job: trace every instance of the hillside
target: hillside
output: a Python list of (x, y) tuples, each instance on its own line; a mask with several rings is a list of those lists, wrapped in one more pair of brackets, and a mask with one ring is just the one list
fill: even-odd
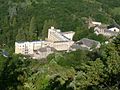
[(120, 0), (0, 0), (0, 90), (120, 90), (120, 35), (119, 35), (107, 44), (101, 44), (101, 47), (98, 49), (93, 49), (93, 51), (83, 50), (79, 50), (68, 52), (58, 52), (49, 54), (47, 58), (38, 60), (33, 60), (27, 56), (14, 54), (14, 47), (15, 41), (19, 42), (36, 40), (45, 39), (47, 35), (47, 29), (53, 26), (62, 30), (60, 31), (75, 31), (74, 40), (79, 40), (82, 38), (88, 38), (96, 40), (103, 43), (107, 38), (101, 35), (97, 35), (93, 34), (93, 29), (88, 29), (88, 25), (87, 23), (89, 19), (101, 22), (105, 24), (111, 24), (116, 23), (120, 25)]
[[(87, 24), (85, 23), (88, 19), (90, 17), (94, 20), (109, 24), (114, 22), (115, 21), (119, 24), (120, 24), (119, 15), (120, 17), (119, 10), (120, 12), (119, 7), (120, 3), (119, 0), (105, 0), (107, 1), (101, 0), (73, 0), (47, 0), (11, 0), (7, 1), (3, 0), (0, 0), (0, 12), (1, 10), (0, 17), (0, 29), (1, 27), (0, 33), (1, 31), (0, 40), (0, 45), (5, 44), (9, 46), (14, 45), (15, 40), (16, 41), (25, 40), (35, 40), (46, 36), (43, 35), (45, 30), (47, 29), (52, 25), (59, 28), (63, 31), (71, 31), (69, 30), (75, 31), (79, 34), (80, 33), (79, 30), (83, 30), (81, 31), (87, 30)], [(80, 37), (74, 39), (78, 40)], [(76, 28), (79, 28), (77, 31)], [(32, 38), (29, 37), (31, 36)]]

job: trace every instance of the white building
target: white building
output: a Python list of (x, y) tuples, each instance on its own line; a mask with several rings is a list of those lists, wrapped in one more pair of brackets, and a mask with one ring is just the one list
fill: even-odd
[(97, 22), (93, 21), (91, 23), (95, 26), (99, 26), (103, 24), (101, 22)]
[(73, 35), (76, 33), (72, 31), (66, 32), (61, 32), (61, 30), (57, 29), (56, 29), (53, 27), (51, 27), (48, 31), (48, 39), (46, 39), (50, 42), (51, 42), (49, 46), (52, 47), (53, 47), (57, 50), (59, 51), (68, 50), (70, 46), (75, 42), (73, 40), (72, 42), (73, 36)]
[[(52, 28), (48, 29), (48, 37), (46, 41), (37, 41), (27, 42), (29, 41), (25, 42), (15, 42), (15, 52), (16, 54), (31, 55), (36, 56), (34, 55), (32, 55), (36, 53), (34, 51), (38, 50), (41, 51), (40, 49), (49, 47), (53, 48), (58, 51), (65, 51), (69, 50), (70, 46), (73, 46), (71, 45), (75, 42), (73, 40), (72, 42), (73, 35), (76, 33), (72, 31), (66, 32), (62, 32), (58, 29), (55, 29), (54, 27), (50, 27)], [(41, 55), (44, 53), (47, 53), (47, 51), (45, 52), (41, 52), (42, 54), (39, 54), (39, 56), (43, 57)], [(44, 54), (46, 56), (49, 54)], [(37, 56), (38, 56), (37, 54), (36, 57)], [(51, 54), (51, 51), (50, 52)]]
[(108, 28), (109, 31), (116, 32), (120, 32), (119, 28), (115, 27), (110, 27), (112, 28)]
[(59, 29), (55, 29), (54, 27), (50, 27), (52, 28), (48, 29), (48, 41), (53, 41), (51, 42), (60, 41), (72, 41), (73, 35), (76, 33), (72, 31), (66, 32), (61, 32), (61, 30)]
[(33, 54), (33, 51), (43, 47), (45, 47), (49, 45), (49, 42), (45, 41), (34, 41), (30, 42), (26, 41), (28, 42), (15, 42), (15, 53), (18, 54), (20, 53), (26, 55)]
[(69, 50), (70, 46), (73, 46), (71, 45), (75, 42), (73, 41), (57, 41), (53, 43), (52, 42), (50, 46), (53, 47), (58, 51), (65, 51)]
[(120, 30), (117, 26), (112, 25), (108, 26), (104, 26), (102, 25), (100, 26), (96, 26), (94, 29), (96, 35), (102, 34), (102, 35), (110, 37), (113, 36), (117, 36), (119, 34)]
[(98, 22), (90, 20), (88, 24), (88, 29), (91, 29), (89, 28), (94, 27), (102, 25), (102, 23), (100, 22)]

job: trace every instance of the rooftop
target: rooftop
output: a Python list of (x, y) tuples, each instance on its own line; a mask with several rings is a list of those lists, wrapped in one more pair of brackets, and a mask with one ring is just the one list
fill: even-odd
[(98, 46), (96, 45), (101, 44), (97, 41), (86, 38), (84, 38), (82, 39), (75, 44), (84, 45), (86, 45), (87, 47)]
[(63, 34), (67, 34), (76, 33), (74, 31), (70, 31), (66, 32), (62, 32)]
[(119, 29), (120, 29), (120, 26), (116, 24), (112, 24), (112, 25), (107, 26), (107, 29), (114, 28), (115, 27)]
[(37, 41), (20, 41), (15, 43), (31, 43), (42, 42), (46, 42), (44, 41), (41, 40)]
[(52, 47), (48, 46), (41, 48), (37, 50), (34, 50), (34, 52), (39, 52), (37, 51), (42, 52), (47, 52), (49, 48), (51, 52), (52, 51), (56, 51), (56, 49)]

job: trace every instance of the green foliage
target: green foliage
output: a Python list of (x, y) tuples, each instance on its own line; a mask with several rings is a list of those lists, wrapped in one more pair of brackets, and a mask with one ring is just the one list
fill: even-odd
[(82, 88), (86, 88), (88, 86), (93, 85), (97, 85), (104, 80), (103, 78), (104, 72), (103, 74), (104, 69), (104, 65), (102, 61), (99, 59), (95, 60), (97, 61), (91, 61), (86, 64), (83, 64), (81, 67), (82, 71), (79, 71), (77, 74), (75, 81), (76, 85), (79, 90), (82, 90)]
[(16, 41), (25, 41), (26, 39), (25, 33), (23, 29), (24, 28), (22, 28), (18, 30), (18, 34), (16, 36)]
[(0, 11), (3, 13), (0, 13), (0, 28), (3, 30), (1, 35), (0, 36), (0, 41), (2, 44), (4, 43), (11, 47), (11, 44), (14, 43), (15, 40), (17, 40), (16, 35), (18, 35), (19, 29), (23, 29), (23, 32), (21, 32), (26, 34), (26, 40), (35, 40), (39, 38), (45, 38), (47, 35), (47, 31), (48, 29), (51, 25), (57, 27), (59, 26), (60, 29), (64, 31), (69, 31), (71, 30), (76, 32), (75, 37), (74, 35), (74, 40), (78, 40), (83, 37), (85, 36), (89, 36), (89, 31), (88, 31), (86, 23), (85, 23), (88, 17), (91, 17), (97, 21), (100, 21), (107, 24), (112, 22), (113, 21), (112, 18), (113, 17), (117, 23), (120, 23), (119, 20), (119, 15), (114, 13), (110, 13), (111, 10), (115, 11), (117, 10), (113, 8), (117, 8), (119, 9), (119, 0), (115, 0), (114, 2), (111, 0), (110, 1), (106, 0), (107, 1), (101, 0), (90, 0), (92, 1), (84, 0), (80, 0), (82, 1), (76, 0), (74, 1), (64, 0), (59, 1), (55, 0), (54, 1), (48, 0), (16, 0), (18, 1), (13, 0), (7, 1), (1, 0), (0, 3)]
[(74, 52), (64, 53), (61, 52), (49, 55), (46, 59), (39, 61), (25, 59), (24, 56), (20, 55), (16, 56), (11, 54), (13, 50), (15, 40), (16, 41), (21, 41), (30, 40), (28, 41), (36, 40), (39, 38), (43, 38), (47, 37), (47, 32), (49, 27), (53, 26), (57, 28), (59, 27), (63, 31), (69, 31), (71, 30), (76, 32), (74, 38), (76, 41), (80, 39), (85, 37), (99, 41), (103, 42), (107, 39), (101, 35), (97, 36), (94, 34), (92, 29), (88, 30), (86, 23), (86, 20), (90, 17), (98, 21), (109, 24), (115, 21), (120, 24), (119, 14), (120, 2), (119, 0), (0, 0), (0, 12), (1, 10), (0, 17), (0, 48), (5, 48), (10, 51), (11, 57), (6, 58), (2, 56), (2, 53), (0, 53), (0, 90), (119, 90), (120, 88), (120, 48), (120, 35), (117, 37), (110, 43), (101, 47), (100, 50), (95, 50), (90, 52), (86, 51), (79, 50)]
[(14, 58), (11, 57), (7, 58), (7, 59), (4, 63), (2, 67), (2, 71), (0, 73), (0, 79), (1, 77), (0, 84), (0, 88), (2, 88), (4, 90), (16, 90), (18, 86), (22, 86), (25, 81), (27, 76), (26, 77), (27, 73), (27, 68), (26, 68), (29, 63), (28, 61), (23, 61), (23, 59), (18, 59), (18, 56), (14, 56)]
[(52, 54), (47, 58), (49, 62), (44, 63), (36, 60), (29, 60), (25, 59), (20, 55), (16, 56), (14, 55), (10, 58), (5, 58), (2, 56), (0, 56), (1, 57), (0, 61), (0, 79), (1, 77), (0, 83), (0, 87), (4, 88), (4, 90), (91, 90), (109, 90), (109, 89), (113, 90), (117, 90), (119, 89), (120, 77), (119, 79), (120, 71), (120, 57), (119, 52), (117, 48), (120, 48), (119, 45), (119, 36), (118, 36), (110, 43), (101, 47), (100, 50), (96, 50), (91, 52), (87, 51), (83, 51), (79, 50), (77, 51), (66, 53), (59, 52), (59, 53)]
[(45, 39), (47, 37), (48, 33), (48, 29), (51, 28), (52, 25), (53, 27), (57, 28), (57, 24), (55, 20), (45, 20), (44, 23), (42, 33), (42, 38)]
[(112, 10), (111, 12), (114, 14), (112, 15), (120, 15), (120, 7), (116, 7), (113, 9)]
[(66, 53), (57, 53), (53, 56), (55, 57), (49, 58), (47, 59), (49, 60), (53, 60), (57, 62), (57, 64), (58, 64), (64, 67), (74, 67), (76, 70), (80, 64), (81, 65), (82, 62), (85, 62), (91, 59), (88, 57), (87, 58), (88, 52), (87, 51), (77, 50), (77, 51)]
[(113, 40), (114, 46), (115, 44), (115, 48), (118, 52), (120, 56), (120, 35), (119, 35), (114, 39), (116, 40)]
[(107, 41), (108, 39), (104, 36), (100, 34), (101, 35), (97, 35), (94, 33), (90, 34), (89, 34), (88, 38), (91, 39), (101, 42), (101, 43)]
[(30, 23), (28, 34), (28, 36), (30, 41), (35, 40), (37, 40), (37, 35), (36, 24), (35, 17), (32, 17)]
[(81, 39), (89, 35), (90, 33), (90, 31), (88, 29), (84, 28), (77, 27), (75, 30), (76, 33), (75, 34), (73, 39), (76, 41)]

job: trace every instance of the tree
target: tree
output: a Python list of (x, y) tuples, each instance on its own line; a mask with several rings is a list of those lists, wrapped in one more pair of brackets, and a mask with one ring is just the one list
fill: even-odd
[(76, 27), (75, 32), (75, 34), (73, 38), (75, 41), (79, 40), (86, 37), (90, 34), (90, 32), (87, 28), (83, 27)]
[(120, 48), (118, 43), (119, 43), (119, 40), (117, 36), (113, 41), (114, 42), (108, 43), (110, 44), (105, 45), (101, 48), (99, 52), (100, 52), (100, 57), (102, 61), (103, 61), (105, 66), (105, 70), (104, 73), (106, 74), (106, 78), (103, 79), (105, 80), (101, 83), (102, 84), (98, 86), (102, 87), (101, 86), (105, 88), (107, 88), (107, 90), (110, 90), (108, 89), (112, 90), (116, 90), (120, 89), (119, 84), (120, 86), (120, 77), (119, 79), (120, 71), (120, 57), (119, 52), (117, 48)]
[(114, 46), (115, 44), (115, 48), (118, 52), (120, 56), (120, 34), (113, 40)]
[(26, 39), (25, 33), (23, 29), (24, 28), (20, 28), (18, 31), (17, 35), (16, 36), (16, 41), (25, 41)]
[(15, 27), (17, 26), (17, 22), (16, 17), (14, 17), (12, 22), (12, 26)]
[(28, 64), (29, 66), (29, 61), (25, 61), (21, 58), (20, 60), (20, 58), (18, 59), (19, 56), (14, 56), (12, 57), (6, 58), (6, 62), (5, 60), (3, 67), (1, 68), (3, 68), (0, 74), (0, 79), (1, 77), (0, 82), (0, 88), (3, 90), (17, 90), (19, 89), (17, 88), (21, 86), (21, 88), (26, 80), (27, 76), (27, 71), (29, 71), (27, 68)]
[(102, 61), (98, 58), (98, 59), (95, 60), (97, 61), (87, 61), (89, 62), (85, 64), (84, 62), (83, 65), (81, 67), (81, 71), (77, 72), (77, 76), (75, 78), (75, 83), (77, 87), (77, 90), (84, 90), (84, 88), (88, 88), (86, 87), (93, 85), (97, 85), (101, 82), (103, 82), (104, 78), (103, 79), (104, 75), (104, 65)]
[(48, 33), (48, 29), (52, 26), (56, 28), (58, 27), (57, 22), (55, 20), (51, 19), (52, 20), (46, 20), (45, 19), (43, 28), (42, 33), (42, 38), (45, 39), (47, 37)]
[(34, 15), (31, 19), (29, 29), (28, 35), (29, 33), (29, 39), (30, 41), (38, 39), (37, 38), (36, 27), (36, 23)]

